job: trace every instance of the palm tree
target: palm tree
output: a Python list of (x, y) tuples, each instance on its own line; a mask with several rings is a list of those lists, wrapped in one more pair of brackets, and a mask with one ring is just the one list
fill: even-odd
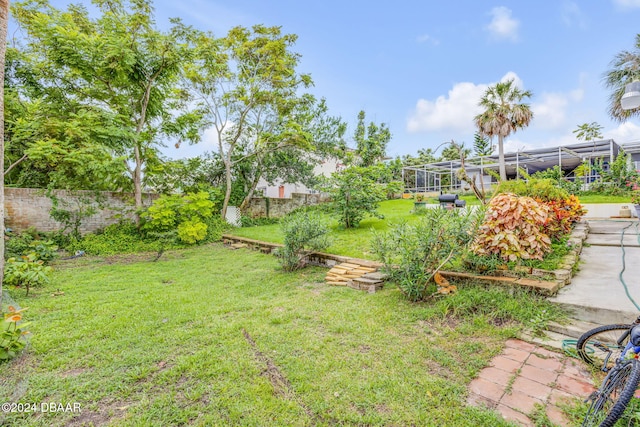
[(634, 49), (631, 51), (623, 51), (617, 54), (611, 62), (612, 68), (605, 74), (604, 78), (607, 88), (612, 89), (609, 99), (609, 103), (608, 112), (611, 118), (621, 123), (632, 116), (640, 116), (640, 109), (628, 110), (623, 110), (621, 105), (620, 100), (625, 91), (625, 85), (636, 80), (640, 80), (640, 33), (636, 37)]
[(524, 98), (532, 97), (532, 92), (520, 90), (515, 84), (513, 79), (505, 82), (500, 82), (488, 88), (478, 104), (486, 110), (474, 118), (480, 134), (491, 138), (498, 136), (499, 168), (501, 180), (506, 180), (506, 171), (503, 142), (505, 137), (529, 125), (533, 117), (533, 113), (528, 104), (521, 103)]
[(6, 48), (9, 8), (9, 0), (0, 0), (0, 177), (2, 180), (0, 183), (0, 313), (2, 313), (2, 298), (3, 290), (2, 288), (4, 276), (4, 251), (5, 247), (4, 238), (4, 207), (4, 76)]

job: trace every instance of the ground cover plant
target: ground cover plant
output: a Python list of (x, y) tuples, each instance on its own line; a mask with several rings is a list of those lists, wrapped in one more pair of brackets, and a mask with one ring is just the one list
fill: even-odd
[[(31, 343), (22, 356), (0, 366), (0, 401), (39, 402), (79, 402), (81, 413), (1, 413), (0, 424), (13, 426), (110, 425), (126, 426), (209, 425), (346, 425), (414, 425), (509, 426), (497, 413), (465, 405), (468, 383), (501, 351), (504, 341), (533, 320), (557, 319), (562, 314), (544, 299), (517, 289), (488, 288), (474, 284), (461, 285), (458, 294), (423, 304), (410, 303), (391, 285), (373, 295), (323, 284), (325, 269), (310, 268), (292, 273), (282, 272), (275, 257), (242, 249), (234, 251), (217, 244), (167, 252), (157, 264), (144, 260), (87, 257), (57, 262), (52, 284), (18, 301), (29, 308)], [(52, 297), (54, 288), (65, 294)]]

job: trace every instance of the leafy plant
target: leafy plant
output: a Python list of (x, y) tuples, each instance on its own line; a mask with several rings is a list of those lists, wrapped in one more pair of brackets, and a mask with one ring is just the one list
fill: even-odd
[(324, 249), (330, 245), (328, 234), (329, 230), (327, 226), (318, 215), (303, 212), (290, 215), (285, 217), (281, 222), (281, 229), (284, 235), (284, 247), (276, 249), (275, 253), (285, 271), (294, 271), (304, 266), (305, 259), (311, 251), (318, 251)]
[(29, 246), (30, 251), (36, 254), (38, 260), (42, 260), (46, 264), (47, 264), (57, 257), (56, 251), (58, 250), (58, 246), (51, 240), (37, 240), (30, 243)]
[(502, 259), (514, 261), (521, 259), (543, 259), (543, 255), (550, 250), (551, 239), (540, 230), (548, 218), (548, 208), (529, 197), (520, 197), (514, 194), (499, 194), (491, 200), (483, 223), (479, 229), (479, 233), (472, 246), (472, 250), (478, 255), (498, 254)]
[(346, 228), (354, 228), (358, 226), (361, 220), (367, 216), (382, 217), (377, 211), (378, 203), (386, 199), (385, 189), (383, 185), (376, 182), (373, 174), (377, 171), (374, 167), (370, 168), (356, 167), (350, 167), (342, 171), (334, 173), (325, 183), (323, 190), (329, 193), (332, 200), (331, 204), (333, 212), (338, 215), (340, 223)]
[(432, 280), (436, 272), (454, 257), (462, 252), (472, 239), (483, 212), (480, 208), (477, 213), (464, 213), (458, 210), (451, 211), (442, 209), (427, 209), (424, 215), (418, 222), (410, 224), (404, 223), (392, 225), (389, 232), (373, 234), (372, 249), (384, 264), (384, 269), (409, 300), (416, 301), (424, 300), (436, 290), (436, 283)]
[(98, 212), (96, 204), (99, 205), (100, 201), (98, 197), (92, 198), (80, 192), (74, 193), (72, 197), (66, 198), (61, 198), (57, 196), (52, 192), (48, 192), (48, 196), (51, 200), (52, 206), (49, 213), (54, 220), (63, 224), (63, 232), (69, 230), (73, 238), (77, 239), (81, 238), (80, 228), (83, 220), (89, 218)]
[(212, 217), (214, 204), (209, 198), (209, 193), (203, 191), (196, 193), (188, 193), (184, 195), (164, 195), (157, 199), (153, 203), (142, 215), (145, 221), (143, 228), (147, 232), (162, 233), (176, 231), (179, 240), (188, 244), (194, 244), (206, 239), (208, 227), (205, 220)]
[(510, 193), (519, 196), (526, 196), (544, 201), (557, 200), (565, 199), (569, 197), (569, 193), (564, 189), (558, 186), (556, 182), (552, 179), (546, 178), (531, 178), (527, 180), (521, 180), (501, 181), (497, 189), (497, 193)]
[(158, 250), (158, 243), (152, 233), (149, 233), (149, 238), (145, 239), (141, 234), (134, 223), (130, 221), (122, 221), (121, 223), (109, 225), (99, 232), (87, 234), (79, 241), (73, 241), (65, 247), (66, 251), (73, 253), (80, 250), (92, 255), (110, 255), (124, 253), (132, 253)]
[(26, 328), (30, 323), (24, 323), (18, 324), (22, 319), (22, 314), (27, 308), (17, 310), (12, 306), (8, 306), (8, 313), (3, 314), (4, 320), (2, 330), (0, 334), (0, 363), (14, 358), (26, 345), (24, 337), (27, 333)]
[(574, 194), (565, 199), (544, 201), (537, 199), (535, 200), (548, 207), (548, 216), (547, 220), (543, 226), (543, 231), (550, 237), (554, 239), (558, 239), (570, 232), (574, 223), (578, 221), (586, 212), (579, 200)]
[(38, 259), (36, 253), (31, 253), (18, 258), (9, 258), (6, 263), (5, 268), (5, 273), (4, 282), (9, 285), (26, 287), (26, 295), (28, 296), (31, 287), (44, 285), (50, 282), (49, 274), (52, 270), (51, 267), (45, 265), (44, 261)]
[(630, 202), (635, 205), (640, 205), (640, 191), (633, 191), (631, 194)]

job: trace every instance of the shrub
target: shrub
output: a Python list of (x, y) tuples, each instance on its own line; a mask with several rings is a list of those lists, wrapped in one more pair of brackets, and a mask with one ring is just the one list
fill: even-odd
[(340, 224), (347, 228), (353, 228), (358, 227), (360, 221), (367, 216), (382, 217), (377, 211), (378, 203), (386, 199), (385, 185), (376, 183), (375, 178), (375, 172), (372, 168), (356, 167), (351, 167), (342, 171), (334, 173), (325, 184), (324, 189), (330, 196), (332, 200), (331, 204), (333, 212), (338, 216)]
[(564, 190), (570, 194), (575, 194), (580, 192), (582, 184), (581, 180), (570, 181), (564, 177), (564, 173), (559, 165), (556, 165), (552, 168), (534, 173), (532, 176), (535, 179), (549, 179), (553, 180), (558, 187)]
[(500, 194), (491, 200), (482, 225), (479, 229), (479, 233), (473, 244), (472, 249), (476, 254), (483, 255), (498, 254), (502, 259), (514, 261), (521, 259), (543, 259), (543, 255), (550, 250), (551, 241), (549, 237), (542, 232), (542, 227), (548, 219), (547, 207), (538, 203), (530, 197), (520, 197), (514, 194)]
[(91, 255), (112, 255), (122, 253), (131, 253), (153, 251), (158, 251), (158, 242), (152, 239), (146, 239), (142, 236), (133, 222), (129, 221), (123, 221), (117, 224), (110, 225), (98, 232), (86, 235), (80, 240), (74, 240), (66, 246), (66, 250), (72, 253), (81, 250)]
[(16, 258), (21, 256), (28, 252), (30, 246), (34, 239), (32, 235), (27, 233), (15, 234), (12, 233), (6, 241), (5, 254), (5, 259)]
[(4, 314), (4, 321), (2, 326), (0, 329), (0, 363), (14, 358), (26, 345), (24, 337), (27, 333), (26, 328), (30, 323), (22, 323), (18, 324), (22, 319), (22, 312), (26, 310), (26, 308), (17, 310), (12, 306), (8, 306), (8, 313)]
[(423, 300), (432, 294), (436, 288), (436, 284), (432, 279), (435, 273), (440, 269), (450, 260), (461, 253), (472, 239), (483, 213), (481, 209), (474, 211), (462, 212), (458, 210), (451, 211), (443, 209), (426, 209), (419, 221), (411, 224), (403, 223), (392, 225), (390, 231), (383, 233), (375, 233), (372, 242), (372, 250), (381, 260), (384, 264), (384, 270), (397, 285), (407, 298), (413, 301)]
[(324, 249), (329, 246), (328, 234), (329, 230), (327, 226), (318, 215), (307, 213), (296, 213), (283, 218), (281, 222), (281, 228), (284, 235), (284, 247), (276, 249), (275, 253), (285, 271), (293, 271), (304, 266), (306, 256), (312, 251), (318, 251)]
[(4, 281), (7, 285), (20, 286), (26, 287), (26, 295), (28, 296), (31, 287), (44, 285), (49, 283), (50, 279), (49, 275), (51, 271), (51, 267), (45, 265), (44, 261), (37, 259), (36, 253), (31, 253), (18, 258), (9, 258), (6, 263), (4, 274)]
[(565, 199), (545, 201), (535, 199), (540, 203), (546, 205), (548, 209), (548, 218), (543, 227), (543, 232), (553, 239), (559, 239), (570, 232), (575, 222), (579, 221), (586, 211), (578, 199), (574, 194)]
[(47, 264), (57, 257), (56, 251), (58, 250), (58, 246), (51, 240), (37, 240), (29, 243), (29, 250), (37, 255), (37, 259), (42, 260), (46, 264)]
[(187, 244), (193, 244), (205, 240), (207, 236), (207, 225), (205, 220), (213, 216), (214, 203), (209, 198), (209, 193), (203, 191), (196, 193), (189, 193), (185, 195), (164, 195), (157, 199), (153, 203), (143, 214), (144, 222), (143, 229), (148, 232), (155, 233), (164, 233), (177, 231), (178, 239)]
[(532, 178), (527, 181), (521, 180), (502, 181), (498, 186), (497, 193), (510, 193), (519, 196), (526, 196), (544, 201), (560, 200), (569, 198), (569, 193), (564, 189), (557, 186), (555, 181), (547, 178), (541, 179)]

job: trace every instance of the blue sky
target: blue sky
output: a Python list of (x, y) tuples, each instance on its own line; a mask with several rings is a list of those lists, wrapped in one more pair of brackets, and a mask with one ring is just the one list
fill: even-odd
[[(326, 0), (319, 3), (284, 0), (155, 0), (156, 18), (160, 26), (166, 25), (168, 18), (177, 16), (197, 28), (222, 36), (233, 26), (260, 24), (281, 26), (284, 32), (298, 34), (295, 50), (302, 55), (299, 71), (312, 74), (315, 84), (313, 94), (326, 98), (332, 114), (341, 116), (349, 125), (346, 137), (351, 140), (358, 110), (366, 110), (368, 120), (387, 123), (393, 135), (387, 151), (392, 156), (416, 153), (421, 148), (435, 147), (451, 139), (471, 145), (474, 131), (473, 118), (479, 111), (478, 102), (487, 86), (506, 78), (514, 78), (522, 88), (534, 92), (530, 102), (535, 115), (529, 128), (512, 135), (506, 142), (507, 152), (522, 148), (537, 148), (575, 142), (573, 131), (580, 124), (595, 121), (604, 127), (604, 135), (622, 143), (640, 139), (640, 121), (633, 119), (621, 125), (610, 120), (606, 113), (608, 93), (601, 81), (615, 53), (633, 48), (636, 34), (640, 32), (640, 0), (565, 1), (561, 0), (517, 1), (473, 1), (469, 0), (376, 2)], [(213, 148), (209, 135), (198, 146), (167, 149), (165, 153), (173, 157), (191, 156)], [(58, 0), (54, 4), (68, 3)]]

